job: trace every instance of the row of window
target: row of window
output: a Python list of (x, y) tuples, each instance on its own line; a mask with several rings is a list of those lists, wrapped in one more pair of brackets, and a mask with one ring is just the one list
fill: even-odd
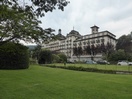
[[(80, 42), (79, 41), (78, 45), (82, 45), (82, 44), (83, 43), (83, 45), (87, 45), (87, 44), (91, 45), (89, 44), (100, 43), (104, 43), (106, 41), (103, 39), (98, 40), (100, 39), (96, 40), (94, 40), (85, 42), (80, 43), (82, 42)], [(77, 44), (76, 42), (74, 45), (75, 46), (77, 46)]]
[[(91, 45), (90, 44), (98, 43), (102, 43), (106, 40), (102, 39), (98, 40), (100, 39), (96, 40), (94, 40), (85, 42), (80, 43), (82, 42), (80, 42), (79, 41), (78, 45), (82, 45), (82, 44), (83, 43), (83, 45), (87, 45), (87, 44)], [(64, 47), (65, 45), (67, 46), (71, 46), (71, 44), (66, 44), (64, 45), (65, 44), (61, 45), (60, 46), (60, 47)], [(52, 46), (50, 45), (51, 48), (55, 47), (59, 47), (59, 44), (55, 45)], [(74, 45), (75, 46), (77, 46), (77, 44), (76, 42)]]

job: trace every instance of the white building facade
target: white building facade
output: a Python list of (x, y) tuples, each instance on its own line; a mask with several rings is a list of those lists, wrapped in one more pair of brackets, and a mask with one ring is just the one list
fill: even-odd
[[(55, 41), (52, 41), (48, 43), (42, 45), (44, 49), (45, 48), (46, 48), (52, 51), (60, 52), (65, 54), (67, 57), (69, 61), (85, 61), (90, 60), (92, 59), (98, 61), (96, 60), (101, 60), (102, 58), (103, 52), (102, 50), (104, 49), (98, 49), (101, 48), (103, 44), (105, 47), (105, 49), (107, 45), (111, 45), (115, 50), (116, 42), (116, 36), (108, 31), (104, 31), (100, 32), (98, 31), (99, 27), (95, 26), (91, 27), (91, 32), (93, 33), (86, 35), (83, 36), (81, 35), (77, 31), (73, 30), (65, 37), (61, 34), (61, 30), (59, 30), (59, 34), (58, 34), (60, 37), (61, 38)], [(80, 51), (81, 53), (78, 52), (79, 48), (81, 49)], [(93, 51), (94, 50), (96, 51)]]

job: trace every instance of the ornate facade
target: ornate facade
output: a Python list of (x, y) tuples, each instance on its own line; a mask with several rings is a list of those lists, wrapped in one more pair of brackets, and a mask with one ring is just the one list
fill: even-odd
[(106, 53), (111, 50), (115, 49), (116, 43), (116, 36), (108, 31), (104, 31), (100, 32), (98, 31), (99, 27), (95, 26), (91, 27), (91, 34), (85, 35), (84, 36), (80, 35), (78, 31), (73, 30), (65, 36), (64, 37), (61, 33), (61, 30), (59, 30), (58, 36), (58, 40), (49, 42), (50, 43), (44, 44), (43, 43), (43, 48), (47, 48), (51, 50), (51, 51), (55, 51), (64, 53), (68, 58), (69, 61), (79, 61), (77, 60), (83, 61), (92, 60), (90, 59), (96, 60), (100, 60), (102, 58), (102, 54), (105, 53)]

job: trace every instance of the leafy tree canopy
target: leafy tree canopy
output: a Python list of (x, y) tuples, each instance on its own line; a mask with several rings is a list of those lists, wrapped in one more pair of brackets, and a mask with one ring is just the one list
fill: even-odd
[(116, 62), (120, 60), (126, 60), (131, 61), (132, 60), (132, 56), (130, 54), (126, 54), (124, 50), (120, 49), (116, 51), (115, 51), (112, 53), (111, 54), (109, 58), (108, 56), (108, 60), (111, 61), (116, 61)]
[(132, 44), (131, 40), (132, 40), (130, 33), (129, 35), (122, 35), (118, 40), (116, 47), (117, 50), (122, 49), (126, 52), (131, 52), (132, 45), (131, 42)]
[[(1, 8), (0, 15), (0, 44), (3, 44), (10, 41), (18, 42), (21, 40), (23, 40), (27, 42), (35, 42), (39, 43), (43, 41), (47, 41), (45, 40), (50, 39), (55, 35), (53, 34), (54, 30), (50, 28), (46, 29), (41, 28), (39, 25), (39, 23), (41, 23), (41, 21), (39, 21), (37, 17), (41, 17), (44, 16), (45, 13), (49, 11), (52, 11), (56, 8), (54, 7), (58, 7), (58, 9), (64, 10), (64, 7), (69, 3), (65, 0), (31, 0), (32, 5), (25, 2), (24, 2), (22, 6), (20, 3), (21, 0), (0, 0), (0, 10)], [(22, 0), (24, 1), (26, 1), (26, 0)]]
[(59, 54), (58, 55), (62, 61), (63, 62), (67, 62), (67, 56), (65, 54), (61, 53)]
[(35, 13), (33, 14), (37, 14), (36, 15), (41, 17), (45, 15), (45, 13), (46, 13), (50, 11), (51, 12), (57, 8), (63, 11), (64, 11), (64, 7), (68, 5), (67, 4), (70, 2), (66, 0), (0, 0), (1, 4), (7, 4), (5, 5), (15, 6), (13, 5), (26, 8), (26, 11), (31, 10)]

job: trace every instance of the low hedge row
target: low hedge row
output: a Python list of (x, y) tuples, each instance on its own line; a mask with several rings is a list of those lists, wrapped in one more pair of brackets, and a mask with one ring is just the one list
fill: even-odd
[(83, 67), (69, 66), (63, 66), (49, 65), (45, 65), (43, 66), (55, 68), (59, 68), (71, 70), (81, 71), (92, 72), (105, 73), (116, 74), (117, 72), (118, 71), (110, 70), (106, 70), (94, 68), (87, 68)]
[(124, 71), (112, 70), (108, 70), (93, 68), (87, 68), (83, 67), (79, 66), (81, 67), (71, 66), (63, 66), (49, 65), (45, 65), (43, 66), (54, 68), (59, 68), (71, 70), (79, 71), (92, 72), (104, 73), (113, 74), (132, 74), (132, 71)]

